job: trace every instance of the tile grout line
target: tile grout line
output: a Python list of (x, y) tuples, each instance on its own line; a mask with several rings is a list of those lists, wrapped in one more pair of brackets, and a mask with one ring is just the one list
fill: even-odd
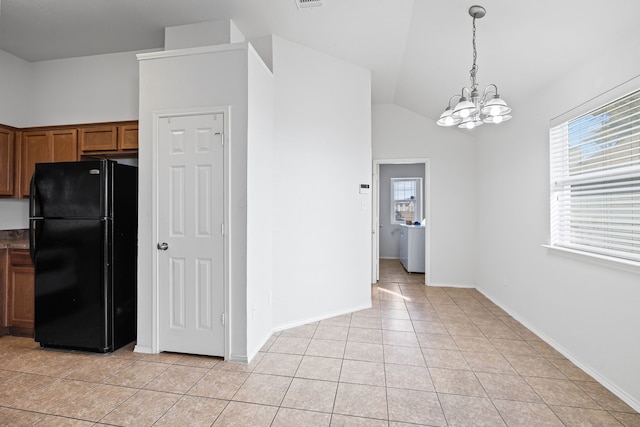
[[(509, 316), (502, 316), (498, 310), (493, 308), (491, 302), (479, 297), (475, 292), (454, 290), (444, 290), (430, 293), (428, 287), (420, 286), (424, 291), (424, 300), (418, 291), (418, 284), (399, 281), (394, 282), (384, 282), (392, 290), (399, 291), (404, 297), (411, 298), (398, 300), (390, 295), (380, 300), (381, 293), (373, 291), (379, 286), (372, 283), (372, 307), (380, 321), (377, 327), (369, 327), (376, 322), (362, 321), (357, 327), (354, 321), (355, 317), (352, 312), (349, 316), (349, 322), (346, 328), (346, 336), (340, 359), (335, 395), (328, 419), (329, 423), (338, 421), (334, 416), (356, 416), (335, 413), (336, 406), (340, 384), (348, 384), (341, 381), (345, 366), (345, 360), (352, 360), (365, 363), (367, 355), (363, 353), (359, 355), (353, 353), (354, 359), (346, 359), (348, 346), (352, 331), (356, 333), (356, 329), (377, 330), (380, 334), (380, 344), (382, 351), (382, 373), (384, 381), (386, 403), (387, 425), (392, 423), (390, 410), (393, 406), (389, 399), (389, 391), (396, 388), (389, 387), (389, 378), (387, 368), (393, 365), (404, 366), (413, 366), (410, 362), (419, 360), (413, 358), (414, 350), (405, 352), (402, 348), (412, 348), (420, 352), (421, 359), (429, 376), (442, 415), (446, 424), (458, 420), (450, 417), (443, 407), (441, 397), (448, 395), (470, 397), (475, 397), (467, 392), (467, 387), (462, 387), (458, 393), (457, 388), (445, 387), (445, 389), (456, 390), (456, 393), (437, 392), (432, 374), (432, 368), (427, 361), (429, 354), (425, 350), (430, 349), (442, 351), (449, 346), (448, 342), (435, 338), (441, 335), (448, 338), (455, 349), (445, 351), (454, 351), (461, 355), (466, 366), (465, 370), (454, 367), (443, 367), (437, 368), (444, 371), (471, 371), (473, 376), (465, 374), (469, 379), (473, 378), (479, 385), (485, 396), (480, 397), (483, 399), (488, 398), (492, 407), (486, 406), (489, 412), (496, 411), (501, 420), (506, 424), (511, 412), (502, 413), (498, 408), (497, 402), (502, 400), (543, 407), (562, 424), (566, 424), (550, 404), (543, 400), (539, 391), (530, 385), (529, 379), (537, 379), (553, 381), (558, 380), (566, 381), (580, 393), (578, 400), (570, 401), (570, 406), (556, 405), (558, 407), (574, 408), (583, 411), (591, 411), (584, 406), (590, 406), (592, 401), (596, 410), (618, 422), (623, 423), (622, 418), (618, 418), (616, 414), (621, 415), (628, 414), (624, 410), (619, 411), (615, 409), (625, 409), (621, 406), (614, 406), (608, 402), (608, 396), (599, 392), (599, 388), (589, 385), (596, 382), (580, 378), (574, 378), (565, 373), (565, 368), (560, 368), (563, 364), (556, 365), (553, 361), (553, 354), (547, 352), (545, 347), (532, 344), (539, 342), (531, 339), (526, 339), (529, 335), (517, 329), (517, 323), (508, 321)], [(213, 420), (213, 424), (220, 418), (229, 405), (238, 394), (241, 388), (246, 385), (252, 375), (283, 376), (291, 379), (278, 405), (269, 405), (247, 402), (247, 404), (277, 408), (276, 409), (269, 425), (276, 425), (279, 412), (287, 407), (281, 406), (296, 377), (301, 371), (305, 358), (313, 355), (306, 355), (315, 336), (321, 321), (318, 321), (302, 355), (294, 352), (298, 350), (294, 347), (283, 347), (284, 353), (270, 351), (277, 340), (284, 335), (278, 334), (267, 348), (259, 350), (263, 355), (270, 354), (294, 354), (300, 358), (293, 373), (285, 375), (268, 373), (256, 373), (255, 370), (260, 360), (246, 373), (246, 377), (234, 392), (230, 399), (224, 399), (225, 404)], [(95, 382), (84, 379), (72, 379), (50, 375), (43, 375), (39, 373), (16, 371), (7, 371), (12, 373), (11, 380), (32, 375), (53, 380), (49, 386), (67, 381), (88, 383), (94, 385), (91, 389), (95, 389), (101, 385), (125, 388), (134, 391), (132, 395), (118, 404), (108, 413), (101, 420), (108, 416), (142, 391), (156, 392), (146, 388), (148, 385), (159, 378), (173, 366), (182, 366), (191, 367), (192, 365), (180, 363), (180, 359), (165, 359), (174, 361), (169, 363), (148, 360), (149, 363), (160, 363), (166, 366), (162, 371), (156, 374), (142, 386), (118, 386), (105, 382), (118, 376), (118, 372), (123, 373), (142, 359), (121, 358), (131, 361), (116, 372)], [(522, 401), (517, 394), (507, 394), (514, 397), (500, 398), (501, 393), (495, 394), (495, 398), (490, 395), (489, 390), (496, 387), (488, 383), (486, 387), (479, 377), (485, 377), (485, 373), (489, 375), (503, 375), (515, 378), (524, 383), (531, 392), (530, 397), (535, 397), (540, 402), (528, 402), (525, 394)], [(411, 334), (416, 342), (407, 341), (410, 337), (403, 332), (385, 328), (395, 326), (391, 324), (383, 325), (383, 312), (387, 310), (396, 310), (400, 309), (399, 301), (406, 312), (411, 325)], [(156, 419), (155, 424), (164, 417), (202, 381), (204, 377), (215, 371), (223, 371), (221, 363), (207, 368), (200, 377), (186, 392), (163, 392), (177, 396), (177, 400)], [(484, 354), (496, 354), (506, 363), (497, 365), (489, 358), (478, 360), (479, 365), (472, 365), (469, 359)], [(5, 410), (30, 412), (47, 417), (60, 417), (68, 419), (78, 419), (46, 412), (36, 412), (28, 410), (21, 410), (11, 406), (7, 407), (0, 404)], [(443, 331), (430, 330), (424, 331), (425, 327), (436, 320), (444, 329)], [(484, 343), (479, 340), (473, 340), (477, 337), (487, 341), (495, 351), (485, 351)], [(37, 360), (31, 357), (29, 362), (21, 369), (33, 369)], [(526, 350), (525, 345), (532, 351), (530, 355), (520, 355), (519, 344), (523, 344), (522, 348)], [(547, 367), (555, 369), (562, 373), (562, 378), (552, 378), (554, 372), (545, 370)], [(366, 384), (369, 380), (364, 377), (360, 378), (356, 377), (353, 384)], [(402, 312), (386, 312), (390, 319), (401, 317)], [(464, 324), (460, 326), (456, 325), (457, 320), (477, 329), (466, 331)], [(362, 334), (358, 331), (360, 338), (366, 340), (375, 339), (375, 336)], [(33, 396), (36, 391), (23, 388), (28, 393), (20, 396)], [(432, 313), (428, 316), (422, 315), (412, 316), (412, 311), (418, 313)], [(322, 411), (297, 409), (293, 409), (298, 411), (323, 413)], [(69, 403), (77, 401), (81, 396), (77, 396), (64, 402)], [(526, 368), (523, 372), (535, 375), (524, 375), (515, 366)], [(339, 359), (330, 356), (312, 356), (324, 359)], [(401, 355), (412, 356), (411, 359), (397, 359)], [(421, 334), (427, 334), (422, 342), (417, 336)], [(376, 419), (362, 416), (363, 420), (369, 419), (371, 423)], [(399, 390), (414, 390), (413, 386), (407, 388), (403, 387)], [(508, 373), (499, 370), (508, 368), (512, 370)], [(492, 372), (491, 366), (496, 366), (497, 372)], [(640, 421), (640, 415), (631, 411), (629, 414), (638, 416)], [(445, 358), (441, 363), (449, 365)], [(402, 328), (401, 321), (395, 325)], [(511, 406), (501, 404), (504, 409)], [(6, 354), (0, 346), (0, 353)], [(339, 363), (335, 363), (333, 369), (337, 368)], [(20, 358), (14, 355), (13, 360), (17, 360)], [(52, 362), (53, 368), (59, 364)], [(6, 380), (2, 379), (0, 384), (4, 384)], [(506, 335), (506, 338), (498, 338), (502, 335)], [(518, 393), (518, 388), (514, 388), (514, 392)], [(391, 363), (390, 356), (396, 363)], [(583, 401), (583, 394), (588, 400)], [(511, 337), (509, 330), (515, 334)], [(205, 396), (194, 396), (196, 397), (209, 398)], [(505, 354), (511, 354), (508, 359)], [(458, 417), (454, 411), (453, 416)], [(498, 376), (495, 381), (500, 381)], [(343, 340), (331, 340), (341, 342)], [(395, 348), (400, 349), (396, 353)], [(320, 381), (332, 381), (321, 379)], [(17, 385), (20, 381), (14, 381)], [(339, 320), (336, 325), (343, 321)], [(9, 340), (10, 345), (14, 344)], [(27, 352), (32, 350), (27, 348)], [(2, 369), (0, 365), (0, 374)], [(366, 325), (363, 329), (362, 325)], [(274, 366), (278, 366), (279, 362)]]

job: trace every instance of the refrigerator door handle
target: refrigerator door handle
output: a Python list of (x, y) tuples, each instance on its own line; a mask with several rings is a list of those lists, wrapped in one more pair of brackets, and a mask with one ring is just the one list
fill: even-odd
[(30, 256), (35, 266), (36, 239), (36, 220), (34, 219), (30, 219), (29, 232), (29, 246)]
[[(40, 203), (38, 202), (37, 198), (37, 194), (35, 182), (35, 171), (31, 178), (30, 182), (30, 186), (29, 209), (29, 214), (32, 218), (36, 216), (36, 205)], [(38, 213), (39, 217), (40, 213)]]
[[(36, 204), (39, 203), (37, 199), (37, 194), (35, 182), (35, 170), (30, 181), (29, 208), (29, 213), (30, 217), (29, 224), (29, 250), (32, 261), (35, 265), (36, 245), (36, 220), (32, 217), (36, 217)], [(38, 214), (41, 214), (40, 209), (38, 209)]]

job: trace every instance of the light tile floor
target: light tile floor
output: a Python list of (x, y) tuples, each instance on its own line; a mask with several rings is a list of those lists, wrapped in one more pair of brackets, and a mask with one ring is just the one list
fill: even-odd
[(132, 345), (108, 355), (101, 355), (40, 349), (30, 338), (0, 337), (0, 426), (79, 426), (102, 425), (131, 426), (422, 426), (640, 426), (640, 415), (475, 290), (425, 287), (423, 275), (408, 275), (397, 262), (382, 261), (380, 283), (372, 288), (373, 308), (275, 333), (250, 365), (231, 363), (215, 358), (166, 353), (150, 355), (132, 353)]

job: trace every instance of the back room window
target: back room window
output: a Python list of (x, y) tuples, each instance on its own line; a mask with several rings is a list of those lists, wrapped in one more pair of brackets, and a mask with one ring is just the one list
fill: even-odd
[(422, 213), (422, 178), (391, 178), (391, 216), (393, 224), (405, 224), (408, 220), (412, 223), (421, 221)]

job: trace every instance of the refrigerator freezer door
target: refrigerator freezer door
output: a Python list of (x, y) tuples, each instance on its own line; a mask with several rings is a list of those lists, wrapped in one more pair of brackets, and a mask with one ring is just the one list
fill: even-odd
[(35, 284), (35, 340), (44, 346), (84, 349), (94, 351), (105, 352), (111, 349), (111, 314), (109, 308), (111, 304), (109, 269), (109, 244), (106, 236), (109, 232), (110, 222), (106, 220), (42, 219), (36, 221), (37, 230), (35, 260), (36, 271)]
[(32, 179), (31, 189), (30, 212), (30, 217), (61, 218), (99, 218), (109, 216), (107, 212), (108, 189), (105, 184), (108, 180), (109, 169), (107, 161), (87, 161), (83, 162), (38, 163)]

